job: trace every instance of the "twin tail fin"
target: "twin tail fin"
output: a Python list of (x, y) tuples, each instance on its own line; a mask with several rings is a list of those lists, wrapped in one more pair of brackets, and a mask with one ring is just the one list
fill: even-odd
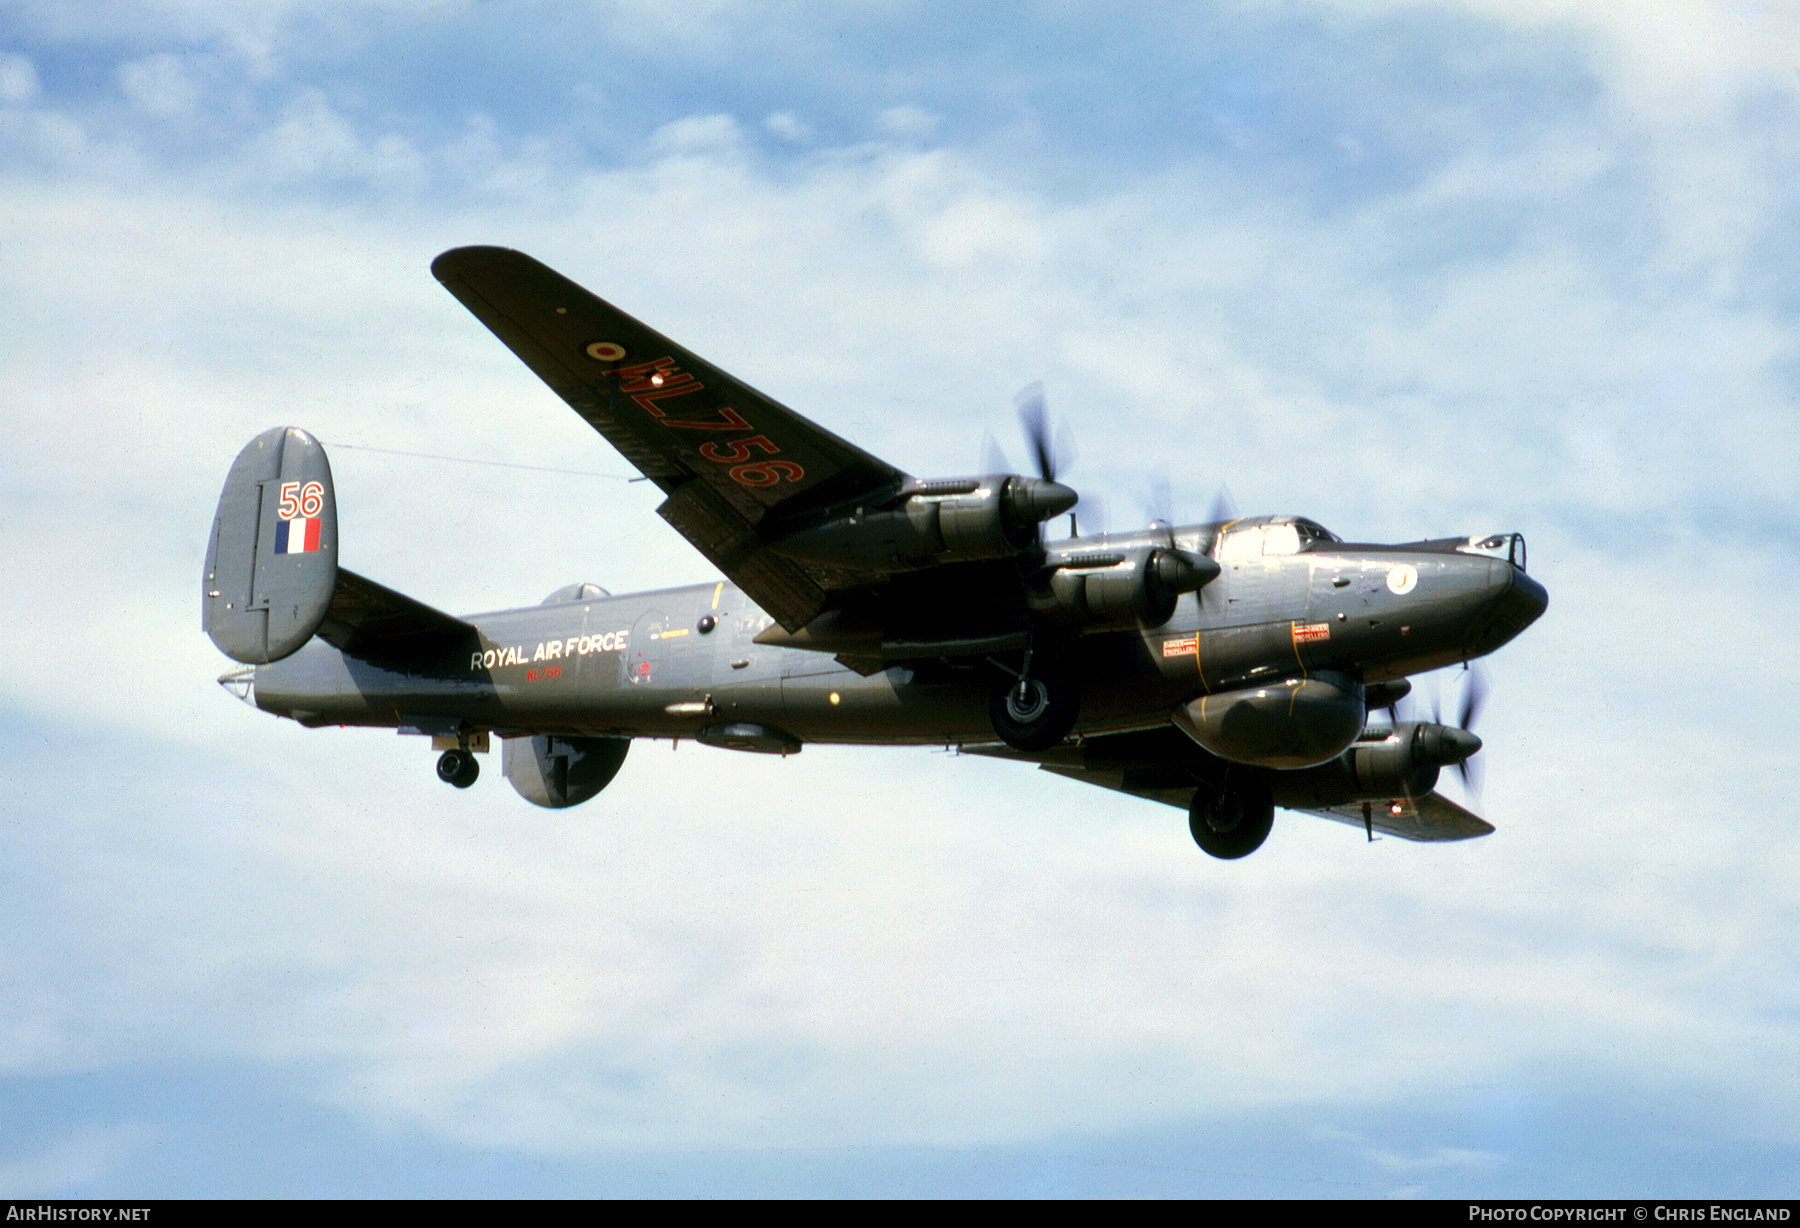
[(347, 654), (386, 664), (426, 664), (478, 641), (475, 627), (338, 566), (338, 524), (330, 465), (320, 441), (298, 427), (278, 427), (256, 436), (238, 455), (227, 478), (214, 521), (206, 559), (202, 603), (202, 627), (224, 654), (247, 665), (266, 664), (290, 656), (316, 635)]

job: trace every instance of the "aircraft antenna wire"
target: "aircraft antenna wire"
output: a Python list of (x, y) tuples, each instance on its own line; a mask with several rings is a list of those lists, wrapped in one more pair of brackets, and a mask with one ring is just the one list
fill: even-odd
[(365, 451), (419, 459), (429, 459), (456, 463), (497, 467), (636, 482), (645, 479), (635, 476), (572, 470), (562, 468), (505, 462), (475, 458), (466, 458), (336, 442), (332, 442), (327, 445), (334, 449)]

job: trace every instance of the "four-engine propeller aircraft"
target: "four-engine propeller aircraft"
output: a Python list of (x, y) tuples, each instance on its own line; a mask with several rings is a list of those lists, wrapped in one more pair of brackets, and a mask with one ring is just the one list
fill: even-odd
[(432, 270), (449, 291), (668, 497), (658, 510), (728, 581), (616, 598), (592, 583), (561, 587), (538, 606), (455, 618), (342, 568), (330, 466), (319, 442), (297, 427), (270, 429), (242, 449), (224, 486), (205, 566), (203, 626), (220, 649), (244, 665), (219, 680), (262, 709), (306, 724), (391, 727), (433, 738), (441, 779), (467, 788), (491, 734), (502, 737), (504, 772), (521, 795), (546, 808), (581, 804), (610, 783), (634, 738), (690, 738), (714, 747), (788, 754), (810, 742), (942, 745), (1036, 763), (1047, 771), (1187, 809), (1195, 841), (1214, 857), (1241, 857), (1262, 844), (1278, 804), (1418, 840), (1465, 839), (1494, 829), (1433, 790), (1441, 767), (1465, 764), (1482, 744), (1466, 727), (1368, 716), (1406, 694), (1409, 675), (1492, 653), (1544, 612), (1547, 592), (1525, 573), (1524, 541), (1513, 533), (1388, 545), (1348, 543), (1301, 516), (1267, 516), (1047, 542), (1042, 526), (1076, 505), (1077, 493), (1056, 480), (1040, 425), (1034, 437), (1041, 473), (919, 480), (872, 456), (738, 381), (522, 253), (487, 246), (444, 252)]

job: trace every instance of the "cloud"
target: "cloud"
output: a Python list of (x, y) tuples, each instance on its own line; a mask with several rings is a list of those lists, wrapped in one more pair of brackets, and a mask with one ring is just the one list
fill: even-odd
[(812, 134), (811, 128), (791, 112), (784, 112), (771, 113), (765, 120), (765, 126), (771, 131), (786, 140), (794, 142), (803, 142), (811, 138)]
[(741, 139), (736, 120), (730, 115), (716, 114), (683, 118), (664, 125), (651, 135), (649, 146), (656, 154), (671, 155), (717, 153), (737, 149)]
[(27, 57), (10, 53), (0, 54), (0, 101), (9, 104), (19, 104), (31, 101), (38, 91), (38, 79), (34, 63)]
[(200, 96), (200, 88), (177, 57), (165, 52), (121, 65), (119, 72), (120, 87), (130, 101), (153, 118), (162, 119), (185, 117), (194, 111)]
[(887, 135), (901, 139), (924, 140), (934, 135), (941, 118), (912, 103), (883, 109), (876, 118), (879, 129)]

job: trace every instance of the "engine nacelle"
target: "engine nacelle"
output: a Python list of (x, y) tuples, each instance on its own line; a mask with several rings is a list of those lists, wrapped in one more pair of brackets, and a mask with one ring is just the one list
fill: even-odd
[(1056, 482), (1010, 475), (995, 475), (987, 477), (910, 483), (896, 506), (855, 512), (783, 536), (771, 545), (779, 553), (805, 560), (877, 570), (901, 571), (943, 563), (1008, 557), (1022, 552), (1036, 540), (1037, 524), (1075, 505), (1076, 493)]
[(1426, 722), (1403, 722), (1384, 738), (1357, 742), (1336, 759), (1301, 771), (1276, 773), (1269, 780), (1276, 804), (1296, 808), (1327, 807), (1362, 801), (1382, 801), (1403, 797), (1420, 798), (1433, 791), (1442, 767), (1462, 762), (1480, 749), (1480, 739), (1462, 729)]
[(1197, 590), (1219, 574), (1219, 564), (1204, 556), (1168, 547), (1141, 548), (1123, 555), (1104, 554), (1088, 565), (1078, 556), (1054, 572), (1050, 578), (1051, 607), (1041, 612), (1053, 619), (1090, 631), (1120, 630), (1161, 627), (1172, 617), (1180, 594)]
[(503, 748), (503, 771), (519, 795), (541, 807), (559, 809), (580, 804), (598, 794), (616, 776), (630, 747), (630, 738), (539, 736), (506, 739)]
[(1214, 755), (1235, 762), (1279, 769), (1305, 769), (1335, 759), (1350, 747), (1364, 727), (1366, 711), (1362, 684), (1343, 674), (1321, 673), (1204, 696), (1176, 709), (1173, 721), (1196, 742)]

